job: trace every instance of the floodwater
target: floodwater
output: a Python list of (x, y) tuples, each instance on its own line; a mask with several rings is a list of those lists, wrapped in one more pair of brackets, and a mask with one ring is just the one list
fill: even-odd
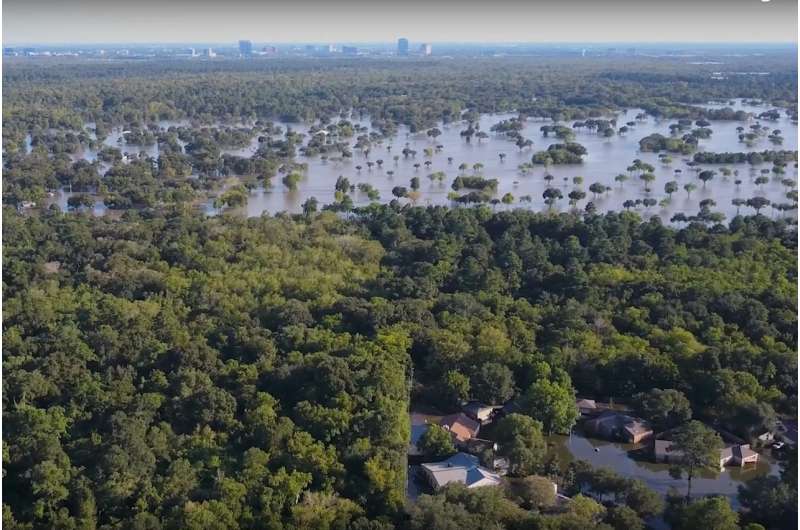
[[(562, 466), (567, 466), (572, 460), (584, 460), (596, 468), (606, 467), (627, 478), (640, 479), (650, 488), (664, 496), (673, 488), (685, 496), (687, 484), (686, 479), (675, 479), (670, 476), (668, 464), (653, 462), (649, 444), (640, 444), (636, 445), (610, 442), (584, 436), (578, 427), (570, 436), (556, 435), (549, 437), (548, 442), (551, 451), (555, 451)], [(721, 495), (728, 497), (734, 508), (738, 507), (738, 487), (748, 481), (764, 475), (779, 475), (780, 467), (768, 454), (768, 450), (759, 450), (760, 457), (758, 464), (742, 467), (727, 467), (719, 473), (705, 471), (692, 480), (692, 496)]]
[[(581, 460), (588, 462), (595, 468), (608, 468), (624, 477), (641, 480), (651, 489), (665, 497), (671, 490), (676, 490), (680, 495), (685, 495), (687, 483), (685, 478), (675, 479), (669, 473), (669, 464), (653, 462), (649, 444), (624, 444), (586, 437), (579, 426), (569, 436), (553, 435), (547, 437), (548, 451), (555, 454), (561, 468), (565, 469), (572, 461)], [(771, 457), (768, 449), (759, 449), (760, 458), (758, 464), (741, 467), (727, 467), (721, 472), (702, 471), (692, 480), (692, 496), (697, 497), (709, 495), (722, 495), (729, 499), (734, 509), (738, 509), (738, 487), (752, 479), (766, 475), (779, 475), (780, 467)], [(407, 488), (407, 498), (413, 501), (422, 493), (429, 491), (428, 486), (417, 476), (418, 466), (414, 465), (408, 467)], [(412, 412), (409, 419), (412, 427), (439, 422), (441, 416)]]
[[(347, 177), (352, 185), (368, 183), (380, 193), (380, 203), (394, 200), (391, 190), (396, 186), (410, 187), (410, 179), (420, 178), (418, 205), (450, 205), (451, 182), (460, 174), (473, 175), (472, 164), (481, 163), (484, 167), (476, 174), (498, 180), (497, 199), (510, 192), (514, 198), (513, 204), (495, 207), (548, 210), (541, 193), (548, 187), (560, 188), (563, 196), (551, 209), (569, 211), (567, 194), (574, 189), (582, 189), (587, 196), (576, 205), (582, 209), (591, 200), (599, 211), (622, 210), (624, 201), (651, 198), (660, 203), (649, 208), (636, 207), (644, 216), (659, 215), (667, 222), (675, 213), (697, 214), (701, 200), (712, 199), (717, 205), (711, 208), (731, 218), (738, 212), (731, 200), (762, 196), (777, 204), (792, 202), (784, 196), (789, 189), (780, 182), (787, 177), (796, 181), (797, 169), (790, 163), (784, 175), (768, 174), (769, 182), (759, 185), (754, 182), (762, 169), (770, 169), (772, 165), (731, 164), (701, 167), (716, 170), (718, 174), (705, 185), (697, 178), (697, 172), (686, 164), (692, 155), (669, 154), (673, 161), (668, 165), (660, 162), (658, 153), (639, 152), (639, 140), (655, 132), (669, 137), (669, 125), (678, 120), (659, 120), (650, 116), (643, 120), (634, 119), (641, 109), (632, 109), (617, 115), (617, 127), (635, 121), (628, 133), (606, 138), (592, 131), (577, 128), (574, 140), (588, 148), (583, 164), (538, 166), (523, 175), (517, 166), (530, 162), (532, 154), (562, 140), (543, 136), (539, 129), (551, 120), (528, 119), (521, 134), (534, 142), (533, 147), (521, 150), (503, 135), (490, 132), (491, 126), (516, 114), (483, 115), (480, 119), (480, 130), (488, 132), (489, 138), (467, 142), (459, 134), (467, 125), (463, 122), (438, 126), (443, 134), (434, 140), (422, 133), (412, 134), (402, 126), (395, 137), (373, 143), (369, 157), (354, 148), (352, 159), (324, 159), (320, 156), (308, 157), (298, 154), (296, 161), (308, 163), (308, 169), (294, 191), (288, 189), (277, 174), (269, 188), (258, 187), (251, 192), (247, 205), (238, 210), (249, 217), (282, 212), (299, 213), (306, 198), (315, 197), (321, 205), (332, 203), (335, 195), (334, 184), (339, 176)], [(749, 146), (739, 141), (737, 127), (747, 127), (757, 121), (711, 121), (712, 137), (700, 140), (698, 151), (741, 152), (772, 150), (797, 150), (797, 127), (782, 111), (779, 121), (760, 121), (771, 129), (779, 129), (784, 139), (782, 145), (774, 145), (765, 135)], [(636, 158), (655, 166), (655, 180), (647, 193), (643, 181), (625, 171)], [(124, 153), (134, 154), (143, 151), (150, 156), (158, 156), (158, 146), (133, 146), (120, 143), (122, 130), (115, 129), (103, 143), (121, 147)], [(247, 147), (222, 152), (250, 158), (259, 145), (255, 136)], [(772, 107), (750, 105), (737, 99), (731, 108), (758, 114)], [(660, 204), (667, 196), (663, 186), (674, 179), (679, 189), (666, 204)], [(371, 200), (357, 189), (350, 195), (357, 206), (367, 205)], [(612, 189), (596, 197), (589, 191), (589, 186), (596, 182)], [(796, 219), (796, 210), (786, 214), (766, 207), (761, 213), (773, 216), (789, 215)], [(308, 132), (309, 124), (280, 124), (302, 133)], [(203, 206), (207, 214), (214, 215), (221, 211), (213, 207), (213, 198)], [(427, 176), (440, 170), (447, 175), (443, 181), (430, 180)], [(383, 167), (368, 169), (367, 161), (383, 160)], [(405, 158), (401, 152), (406, 145), (418, 153)], [(158, 123), (162, 127), (186, 125), (185, 121)], [(621, 184), (613, 178), (620, 173), (628, 175), (629, 180)], [(719, 170), (723, 167), (739, 173), (724, 177)], [(697, 187), (690, 195), (682, 188), (690, 182)], [(97, 152), (86, 151), (80, 155), (92, 161)], [(423, 150), (443, 146), (427, 158)], [(350, 119), (352, 123), (369, 126), (368, 120)], [(462, 172), (457, 168), (465, 162), (470, 168)], [(573, 177), (583, 177), (582, 184), (574, 184)], [(741, 213), (753, 213), (752, 209), (742, 206)], [(554, 176), (549, 185), (545, 178), (548, 174)], [(707, 107), (729, 106), (725, 104), (711, 104)], [(530, 201), (519, 201), (529, 195)]]

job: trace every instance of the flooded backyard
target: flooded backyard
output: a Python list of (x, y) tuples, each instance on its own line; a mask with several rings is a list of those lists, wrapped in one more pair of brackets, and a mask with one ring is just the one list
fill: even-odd
[[(617, 443), (586, 437), (581, 431), (579, 427), (570, 436), (556, 435), (549, 437), (548, 442), (549, 450), (555, 451), (562, 467), (574, 460), (584, 460), (596, 468), (609, 468), (627, 478), (640, 479), (650, 488), (664, 496), (673, 488), (684, 495), (686, 490), (686, 480), (672, 478), (669, 473), (669, 464), (653, 462), (649, 444), (641, 444), (637, 445)], [(697, 497), (714, 494), (727, 496), (734, 507), (738, 507), (737, 495), (739, 486), (754, 478), (766, 475), (778, 475), (780, 470), (779, 465), (764, 451), (760, 451), (758, 464), (741, 467), (725, 467), (723, 471), (716, 473), (705, 471), (699, 474), (692, 480), (692, 495)]]

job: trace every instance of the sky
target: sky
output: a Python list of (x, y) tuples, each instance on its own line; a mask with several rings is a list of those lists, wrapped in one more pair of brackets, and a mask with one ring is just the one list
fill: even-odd
[(391, 42), (402, 36), (420, 42), (797, 42), (798, 0), (382, 0), (4, 0), (3, 5), (3, 43), (220, 43), (248, 39), (258, 43), (321, 42)]

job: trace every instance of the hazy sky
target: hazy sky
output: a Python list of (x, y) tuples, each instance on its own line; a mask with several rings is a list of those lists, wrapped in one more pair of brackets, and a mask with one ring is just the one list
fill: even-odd
[(483, 42), (623, 42), (797, 42), (797, 0), (495, 0), (370, 0), (198, 0), (4, 0), (3, 5), (3, 43), (219, 42), (231, 42), (242, 39), (264, 42), (390, 42), (402, 35), (416, 42), (470, 41)]

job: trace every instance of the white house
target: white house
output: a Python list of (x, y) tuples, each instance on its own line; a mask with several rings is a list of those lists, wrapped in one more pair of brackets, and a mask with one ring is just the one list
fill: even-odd
[(457, 453), (446, 460), (440, 462), (423, 464), (420, 467), (431, 487), (436, 490), (448, 484), (456, 482), (464, 484), (468, 488), (501, 485), (502, 479), (499, 475), (479, 465), (478, 457), (464, 453)]

